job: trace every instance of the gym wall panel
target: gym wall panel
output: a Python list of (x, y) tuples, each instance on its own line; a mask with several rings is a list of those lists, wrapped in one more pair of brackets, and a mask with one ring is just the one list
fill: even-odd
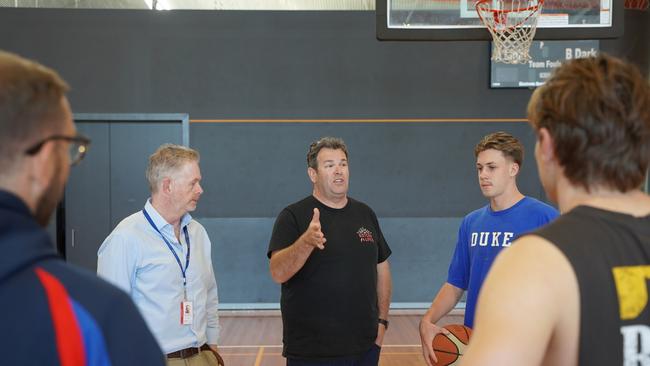
[[(177, 11), (14, 9), (0, 10), (0, 47), (40, 61), (58, 70), (71, 85), (70, 100), (75, 113), (188, 113), (191, 119), (282, 119), (283, 123), (192, 123), (190, 144), (201, 152), (205, 194), (195, 215), (210, 231), (223, 304), (277, 301), (278, 292), (267, 273), (266, 249), (273, 219), (284, 206), (309, 194), (310, 186), (304, 169), (307, 144), (323, 135), (345, 137), (351, 152), (351, 195), (375, 208), (394, 252), (395, 302), (428, 302), (444, 279), (459, 220), (466, 213), (486, 203), (477, 188), (472, 149), (480, 136), (499, 129), (509, 130), (522, 139), (528, 151), (520, 183), (523, 193), (542, 198), (532, 157), (534, 137), (525, 122), (357, 123), (326, 123), (331, 119), (523, 119), (531, 89), (489, 89), (489, 42), (378, 42), (375, 38), (375, 12), (337, 12)], [(602, 50), (631, 60), (649, 71), (648, 13), (627, 12), (624, 38), (601, 41)], [(291, 123), (296, 119), (321, 119), (320, 123)]]
[(220, 300), (225, 304), (275, 303), (279, 302), (279, 288), (270, 279), (266, 254), (275, 216), (286, 206), (311, 194), (311, 185), (306, 172), (306, 155), (309, 143), (322, 136), (340, 136), (348, 144), (350, 167), (350, 196), (369, 204), (378, 215), (386, 238), (393, 251), (390, 259), (394, 283), (393, 303), (425, 303), (431, 301), (440, 285), (446, 280), (447, 269), (456, 241), (458, 226), (464, 215), (486, 204), (478, 186), (473, 148), (483, 135), (500, 130), (507, 131), (519, 137), (526, 148), (527, 154), (519, 178), (520, 189), (526, 194), (543, 199), (543, 192), (536, 174), (536, 166), (533, 158), (534, 134), (526, 122), (463, 122), (459, 121), (366, 123), (356, 122), (288, 122), (195, 123), (191, 124), (192, 146), (202, 153), (201, 163), (204, 192), (195, 215), (208, 231), (214, 244), (213, 259), (220, 286)]
[[(199, 218), (198, 220), (206, 228), (213, 244), (212, 258), (219, 287), (220, 303), (225, 304), (268, 304), (273, 306), (280, 301), (280, 286), (272, 281), (269, 275), (268, 262), (266, 254), (275, 218)], [(393, 302), (402, 303), (420, 303), (432, 300), (438, 288), (445, 281), (449, 262), (455, 243), (460, 218), (437, 218), (402, 217), (379, 219), (385, 238), (394, 252), (389, 260), (393, 276)]]
[(83, 161), (71, 169), (65, 195), (65, 227), (64, 232), (65, 242), (65, 255), (67, 261), (95, 272), (97, 264), (97, 251), (104, 240), (117, 224), (127, 216), (141, 210), (149, 194), (148, 186), (144, 172), (149, 157), (159, 145), (166, 142), (180, 144), (184, 142), (183, 125), (186, 115), (84, 115), (76, 114), (75, 119), (78, 131), (93, 140)]
[(478, 187), (475, 165), (474, 146), (486, 134), (502, 130), (510, 132), (521, 139), (527, 150), (519, 182), (522, 192), (541, 198), (543, 192), (537, 178), (533, 152), (535, 137), (528, 124), (523, 122), (498, 122), (364, 123), (344, 122), (301, 123), (282, 122), (274, 123), (191, 123), (192, 146), (202, 152), (202, 166), (205, 189), (197, 214), (204, 217), (274, 217), (286, 206), (311, 193), (311, 184), (307, 175), (306, 156), (309, 144), (323, 135), (342, 137), (348, 143), (350, 168), (350, 195), (368, 203), (380, 217), (459, 217), (486, 203)]

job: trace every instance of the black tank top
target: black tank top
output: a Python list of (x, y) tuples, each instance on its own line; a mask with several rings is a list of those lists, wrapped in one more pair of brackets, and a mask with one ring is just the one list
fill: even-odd
[(564, 253), (571, 264), (578, 280), (580, 295), (580, 322), (579, 365), (608, 365), (641, 366), (650, 365), (650, 314), (648, 300), (648, 293), (650, 274), (650, 216), (638, 218), (628, 215), (580, 205), (559, 218), (553, 223), (534, 233), (553, 243)]

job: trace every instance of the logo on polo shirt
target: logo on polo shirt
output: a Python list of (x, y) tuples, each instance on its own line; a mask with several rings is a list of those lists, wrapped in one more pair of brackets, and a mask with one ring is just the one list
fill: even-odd
[(362, 243), (374, 243), (374, 238), (373, 240), (372, 232), (367, 229), (363, 227), (362, 227), (357, 231), (357, 235), (359, 236), (361, 244)]

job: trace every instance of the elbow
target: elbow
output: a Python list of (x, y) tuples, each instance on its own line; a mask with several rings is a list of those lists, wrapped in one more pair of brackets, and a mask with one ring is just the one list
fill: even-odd
[(281, 277), (277, 275), (272, 274), (271, 276), (273, 281), (276, 283), (281, 285), (282, 284), (285, 282), (284, 278)]
[(287, 281), (288, 279), (283, 273), (273, 266), (273, 264), (271, 261), (270, 270), (270, 274), (273, 281), (278, 284), (281, 284)]
[(282, 284), (283, 283), (282, 279), (283, 280), (281, 276), (272, 270), (270, 272), (271, 277), (274, 282), (278, 284)]

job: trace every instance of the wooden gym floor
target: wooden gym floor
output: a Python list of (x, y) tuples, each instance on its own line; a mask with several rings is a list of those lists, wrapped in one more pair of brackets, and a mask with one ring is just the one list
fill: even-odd
[[(282, 322), (278, 311), (254, 312), (238, 312), (224, 312), (220, 314), (221, 332), (219, 350), (227, 366), (286, 366), (286, 361), (282, 355)], [(426, 365), (422, 357), (419, 337), (418, 326), (423, 310), (414, 311), (400, 310), (391, 311), (390, 322), (390, 327), (385, 337), (380, 359), (379, 366), (421, 366)], [(440, 322), (443, 325), (463, 322), (463, 312), (455, 310)]]

